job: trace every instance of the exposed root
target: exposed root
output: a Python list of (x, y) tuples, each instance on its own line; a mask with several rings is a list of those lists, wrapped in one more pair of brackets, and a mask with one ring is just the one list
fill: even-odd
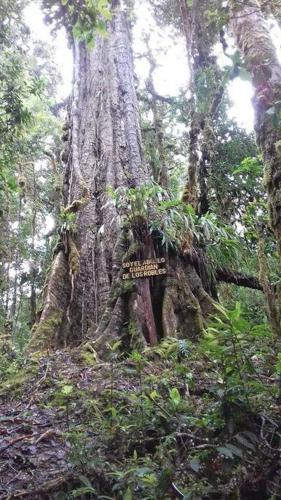
[(51, 270), (45, 296), (45, 304), (38, 325), (35, 325), (32, 337), (28, 347), (28, 350), (50, 349), (60, 343), (60, 334), (62, 325), (70, 294), (70, 285), (68, 273), (68, 264), (67, 259), (63, 251), (60, 251), (55, 257)]

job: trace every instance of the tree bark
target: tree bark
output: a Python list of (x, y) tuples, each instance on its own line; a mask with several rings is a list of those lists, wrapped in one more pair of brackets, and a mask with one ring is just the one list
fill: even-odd
[[(214, 160), (217, 140), (214, 129), (214, 125), (218, 110), (224, 94), (225, 87), (220, 70), (212, 53), (212, 48), (218, 38), (218, 33), (207, 25), (205, 19), (205, 12), (208, 7), (208, 2), (194, 2), (189, 6), (187, 0), (178, 0), (178, 5), (183, 33), (185, 38), (187, 61), (190, 77), (189, 83), (191, 96), (188, 103), (188, 109), (190, 118), (188, 138), (188, 144), (189, 158), (186, 184), (183, 195), (183, 201), (192, 205), (200, 216), (209, 211), (209, 192), (208, 179)], [(206, 77), (206, 90), (208, 98), (202, 108), (202, 99), (200, 87), (200, 81)], [(213, 79), (216, 83), (213, 88), (207, 80), (207, 74), (212, 74)]]
[(31, 251), (30, 274), (30, 322), (31, 328), (35, 322), (36, 318), (37, 299), (36, 294), (36, 278), (37, 274), (36, 263), (35, 240), (36, 232), (37, 208), (36, 201), (37, 196), (37, 192), (35, 172), (34, 164), (32, 164), (32, 209), (31, 232)]
[(259, 4), (256, 0), (245, 0), (241, 2), (237, 0), (230, 0), (230, 16), (231, 26), (239, 48), (244, 58), (246, 67), (250, 73), (255, 91), (253, 102), (255, 110), (255, 127), (257, 143), (262, 152), (265, 166), (264, 179), (268, 195), (270, 218), (271, 225), (276, 237), (279, 252), (281, 255), (281, 128), (280, 123), (281, 81), (281, 69), (271, 37)]
[[(122, 261), (132, 242), (140, 242), (140, 248), (134, 252), (133, 260), (141, 260), (164, 255), (164, 250), (153, 239), (146, 221), (141, 219), (135, 228), (123, 228), (119, 225), (116, 209), (108, 193), (108, 188), (115, 189), (119, 187), (137, 188), (151, 179), (143, 156), (137, 99), (134, 84), (133, 61), (129, 33), (125, 14), (118, 4), (114, 10), (112, 19), (108, 24), (108, 37), (96, 37), (94, 50), (90, 50), (83, 42), (73, 41), (74, 65), (74, 85), (69, 122), (69, 130), (64, 179), (65, 223), (61, 233), (61, 241), (57, 248), (45, 294), (43, 311), (30, 345), (30, 350), (63, 342), (64, 337), (70, 343), (79, 343), (85, 335), (93, 340), (97, 351), (102, 354), (107, 350), (106, 343), (122, 339), (124, 349), (131, 348), (134, 342), (140, 345), (154, 345), (162, 335), (197, 336), (202, 329), (203, 318), (210, 310), (213, 301), (204, 290), (200, 278), (188, 258), (167, 258), (167, 277), (141, 278), (128, 283), (122, 280)], [(73, 213), (77, 217), (73, 223)]]
[(164, 139), (163, 122), (161, 114), (161, 109), (162, 101), (159, 106), (159, 103), (157, 97), (157, 93), (154, 85), (153, 74), (157, 66), (155, 59), (151, 51), (148, 38), (146, 41), (147, 52), (146, 56), (149, 64), (149, 73), (148, 77), (146, 81), (146, 89), (150, 95), (150, 101), (151, 109), (153, 117), (153, 125), (155, 133), (155, 144), (157, 149), (158, 155), (158, 163), (156, 172), (154, 174), (155, 179), (164, 189), (168, 189), (168, 170), (165, 152)]
[(196, 107), (195, 90), (195, 70), (193, 56), (195, 29), (195, 21), (192, 9), (189, 9), (185, 0), (178, 0), (178, 5), (182, 26), (182, 30), (185, 38), (187, 61), (189, 73), (190, 99), (189, 103), (190, 113), (190, 129), (188, 135), (188, 163), (187, 178), (182, 198), (185, 203), (192, 205), (195, 209), (197, 208), (199, 191), (198, 180), (199, 152), (200, 125), (199, 118)]
[(261, 233), (258, 241), (258, 253), (259, 275), (259, 280), (262, 286), (263, 291), (266, 299), (267, 313), (269, 322), (270, 322), (273, 333), (277, 336), (280, 336), (281, 332), (280, 295), (280, 290), (278, 286), (275, 288), (272, 286), (269, 280), (269, 272), (267, 259), (265, 251), (265, 242)]
[(18, 300), (19, 275), (21, 262), (20, 247), (21, 234), (22, 214), (22, 204), (24, 195), (20, 190), (19, 197), (17, 219), (18, 226), (17, 228), (16, 243), (16, 247), (14, 251), (14, 257), (13, 255), (14, 265), (14, 275), (12, 291), (12, 297), (11, 306), (9, 312), (9, 319), (12, 325), (15, 319), (17, 310)]

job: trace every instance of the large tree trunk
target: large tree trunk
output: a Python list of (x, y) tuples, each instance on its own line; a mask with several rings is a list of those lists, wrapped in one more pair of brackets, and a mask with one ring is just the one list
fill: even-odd
[[(52, 266), (40, 322), (34, 333), (31, 343), (32, 348), (52, 345), (54, 341), (67, 337), (70, 342), (77, 343), (86, 335), (94, 339), (97, 350), (104, 353), (106, 343), (114, 339), (121, 339), (127, 348), (134, 340), (139, 345), (149, 344), (153, 346), (162, 335), (198, 335), (202, 328), (203, 316), (207, 313), (212, 302), (187, 256), (181, 260), (177, 256), (167, 264), (168, 277), (141, 278), (129, 283), (122, 280), (122, 259), (132, 239), (141, 241), (140, 247), (133, 256), (133, 261), (163, 255), (163, 249), (155, 244), (145, 221), (141, 220), (132, 232), (118, 226), (116, 209), (107, 191), (109, 187), (115, 189), (120, 186), (137, 187), (151, 179), (142, 154), (138, 107), (134, 83), (133, 61), (129, 34), (125, 15), (118, 6), (108, 27), (109, 37), (97, 37), (94, 50), (88, 49), (84, 43), (74, 40), (74, 86), (69, 125), (69, 139), (63, 158), (67, 158), (64, 180), (66, 226)], [(76, 213), (76, 222), (68, 222), (69, 214)]]
[(281, 254), (281, 127), (280, 123), (281, 83), (281, 67), (278, 61), (274, 46), (259, 4), (256, 0), (246, 0), (242, 2), (237, 0), (230, 0), (230, 11), (231, 25), (239, 47), (244, 58), (246, 66), (251, 75), (255, 93), (253, 101), (255, 110), (255, 127), (257, 143), (263, 154), (265, 166), (265, 179), (268, 195), (271, 225), (275, 233), (280, 254)]

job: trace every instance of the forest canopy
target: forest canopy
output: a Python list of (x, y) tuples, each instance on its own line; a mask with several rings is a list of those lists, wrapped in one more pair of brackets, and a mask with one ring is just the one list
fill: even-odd
[[(0, 480), (0, 498), (162, 498), (278, 498), (281, 490), (280, 462), (281, 292), (280, 269), (281, 243), (281, 38), (279, 1), (235, 0), (48, 0), (36, 1), (0, 0), (0, 389), (4, 439), (0, 443), (0, 466), (5, 473)], [(30, 461), (17, 461), (16, 454), (30, 454)], [(73, 68), (72, 78), (65, 66), (69, 60)], [(57, 446), (61, 457), (53, 456), (51, 449)]]

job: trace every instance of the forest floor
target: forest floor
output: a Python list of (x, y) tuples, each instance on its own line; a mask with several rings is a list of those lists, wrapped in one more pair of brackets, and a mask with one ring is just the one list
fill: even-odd
[(28, 360), (2, 358), (7, 362), (0, 386), (0, 498), (55, 499), (81, 498), (114, 499), (236, 499), (281, 499), (281, 409), (276, 401), (275, 378), (264, 365), (259, 365), (254, 375), (256, 382), (262, 380), (260, 390), (252, 394), (250, 389), (245, 397), (226, 397), (225, 382), (221, 378), (219, 367), (192, 347), (175, 340), (165, 340), (163, 344), (142, 354), (134, 353), (128, 358), (120, 361), (113, 353), (111, 361), (100, 363), (91, 349), (77, 350), (61, 350), (43, 356), (38, 353)]

